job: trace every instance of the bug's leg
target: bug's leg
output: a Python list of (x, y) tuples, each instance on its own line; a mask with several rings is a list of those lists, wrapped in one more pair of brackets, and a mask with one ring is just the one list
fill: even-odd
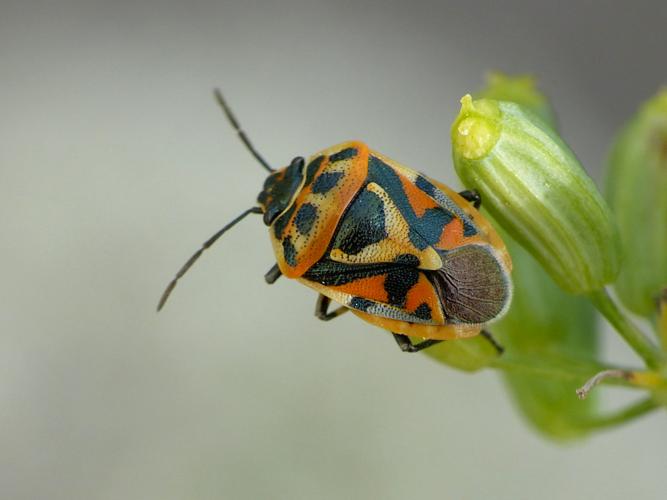
[(264, 278), (267, 284), (273, 284), (282, 274), (278, 266), (278, 264), (274, 264), (270, 270), (265, 274)]
[(335, 318), (348, 311), (348, 308), (341, 306), (331, 312), (328, 312), (328, 308), (331, 301), (330, 298), (320, 294), (317, 299), (316, 306), (315, 314), (317, 318), (324, 321), (328, 321)]
[(457, 193), (468, 201), (472, 203), (477, 210), (481, 205), (481, 195), (475, 190), (467, 190)]
[(491, 333), (486, 330), (482, 330), (479, 335), (481, 335), (488, 340), (497, 351), (499, 355), (503, 354), (504, 352), (504, 347), (493, 337)]
[(409, 336), (401, 334), (392, 333), (392, 334), (398, 345), (403, 352), (410, 352), (408, 353), (418, 352), (433, 345), (440, 343), (443, 340), (435, 340), (431, 339), (425, 340), (417, 344), (412, 344)]

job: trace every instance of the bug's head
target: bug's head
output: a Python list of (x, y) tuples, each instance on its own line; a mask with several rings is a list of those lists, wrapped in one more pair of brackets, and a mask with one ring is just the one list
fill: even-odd
[(271, 173), (264, 182), (264, 186), (257, 199), (259, 205), (263, 212), (263, 221), (267, 226), (271, 225), (276, 218), (290, 207), (294, 201), (295, 197), (301, 186), (303, 179), (303, 173), (305, 161), (302, 157), (295, 157), (288, 167), (283, 168)]

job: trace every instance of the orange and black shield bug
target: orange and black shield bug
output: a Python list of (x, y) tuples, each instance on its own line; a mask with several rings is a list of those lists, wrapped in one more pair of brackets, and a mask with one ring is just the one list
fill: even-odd
[[(250, 213), (262, 214), (272, 242), (276, 263), (265, 276), (267, 283), (274, 283), (282, 274), (319, 292), (315, 315), (322, 320), (330, 320), (349, 310), (361, 318), (392, 333), (403, 351), (414, 352), (443, 340), (463, 338), (486, 333), (483, 328), (507, 311), (511, 298), (511, 260), (500, 237), (478, 210), (480, 198), (473, 190), (459, 193), (368, 148), (364, 143), (351, 141), (324, 150), (307, 159), (296, 157), (285, 167), (274, 171), (253, 147), (218, 90), (214, 94), (232, 125), (248, 149), (269, 173), (255, 206), (246, 210), (205, 242), (179, 271), (163, 293), (158, 306), (160, 310), (178, 281), (205, 250), (230, 228)], [(341, 306), (330, 313), (327, 308), (332, 300)], [(413, 337), (422, 340), (417, 345), (409, 340)]]

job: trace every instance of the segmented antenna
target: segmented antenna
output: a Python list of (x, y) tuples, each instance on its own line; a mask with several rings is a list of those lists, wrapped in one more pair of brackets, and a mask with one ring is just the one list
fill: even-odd
[(190, 257), (167, 286), (160, 299), (157, 307), (157, 311), (161, 310), (175, 287), (178, 281), (190, 268), (198, 259), (204, 251), (214, 244), (224, 233), (248, 215), (251, 214), (261, 214), (262, 210), (258, 207), (253, 207), (246, 210), (222, 228), (202, 244), (199, 250)]
[(254, 147), (238, 122), (230, 108), (227, 104), (220, 90), (216, 88), (214, 90), (214, 94), (217, 102), (218, 102), (232, 126), (235, 130), (242, 141), (250, 152), (267, 171), (272, 172), (276, 171), (263, 158)]

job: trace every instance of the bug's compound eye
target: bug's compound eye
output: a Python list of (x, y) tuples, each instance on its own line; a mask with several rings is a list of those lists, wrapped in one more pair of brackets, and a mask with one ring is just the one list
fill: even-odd
[(288, 168), (288, 173), (291, 171), (297, 171), (301, 172), (302, 171), (305, 164), (305, 161), (303, 157), (295, 157), (291, 162), (289, 167)]
[(267, 208), (263, 216), (263, 223), (268, 226), (270, 226), (282, 211), (277, 204), (270, 204)]

